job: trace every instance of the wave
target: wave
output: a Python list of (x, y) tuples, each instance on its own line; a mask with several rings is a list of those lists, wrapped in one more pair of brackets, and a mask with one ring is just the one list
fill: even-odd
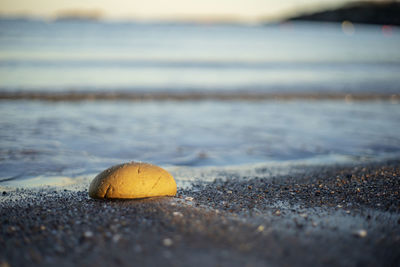
[(227, 101), (250, 101), (273, 100), (327, 100), (361, 101), (382, 100), (396, 102), (400, 102), (400, 94), (380, 93), (356, 93), (314, 92), (307, 93), (307, 92), (300, 93), (288, 92), (281, 93), (249, 92), (242, 91), (236, 92), (146, 92), (91, 92), (87, 91), (75, 92), (21, 92), (0, 92), (0, 100), (32, 100), (55, 101), (85, 101), (108, 100), (137, 101), (204, 101), (208, 100)]

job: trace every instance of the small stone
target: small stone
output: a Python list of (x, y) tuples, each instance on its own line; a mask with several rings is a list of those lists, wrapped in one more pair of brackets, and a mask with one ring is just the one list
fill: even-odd
[(97, 175), (91, 183), (89, 189), (89, 196), (93, 198), (102, 199), (131, 199), (152, 197), (161, 196), (175, 196), (177, 191), (176, 183), (172, 175), (165, 170), (153, 164), (132, 162), (130, 163), (122, 164), (111, 167)]
[(166, 239), (163, 239), (163, 245), (167, 247), (169, 247), (173, 245), (173, 243), (172, 239), (168, 238), (164, 238)]
[(359, 229), (361, 230), (356, 230), (358, 231), (354, 232), (354, 236), (355, 235), (358, 237), (363, 238), (367, 236), (367, 231), (363, 229)]
[(186, 197), (185, 200), (188, 201), (193, 201), (194, 198), (192, 197)]
[(275, 215), (278, 215), (278, 217), (281, 213), (280, 209), (279, 211), (278, 209), (275, 213)]
[(85, 238), (89, 238), (93, 237), (93, 232), (89, 231), (85, 231), (83, 235)]
[(259, 225), (261, 226), (258, 226), (257, 231), (258, 232), (263, 232), (265, 228), (263, 225)]
[(232, 194), (233, 193), (230, 189), (229, 191), (228, 189), (227, 194)]
[(175, 211), (174, 213), (173, 211), (173, 216), (179, 217), (183, 217), (183, 214), (180, 212)]
[(8, 193), (5, 191), (3, 191), (2, 194), (5, 195)]

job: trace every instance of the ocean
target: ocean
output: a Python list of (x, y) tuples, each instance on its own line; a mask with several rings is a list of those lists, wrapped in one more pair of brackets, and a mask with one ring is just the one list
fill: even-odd
[(262, 165), (270, 166), (290, 164), (330, 164), (396, 158), (400, 157), (400, 28), (375, 26), (354, 25), (354, 32), (347, 31), (339, 23), (292, 23), (261, 25), (113, 22), (14, 20), (0, 20), (0, 185), (51, 184), (56, 176), (73, 181), (77, 177), (93, 175), (114, 164), (132, 161), (145, 161), (175, 170), (179, 168), (220, 168)]

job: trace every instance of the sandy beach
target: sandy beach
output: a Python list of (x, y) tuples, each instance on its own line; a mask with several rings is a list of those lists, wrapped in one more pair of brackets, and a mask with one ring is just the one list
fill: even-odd
[[(84, 1), (38, 1), (22, 4), (17, 1), (0, 7), (0, 267), (29, 266), (317, 266), (400, 266), (400, 31), (396, 6), (368, 5), (331, 11), (331, 4), (276, 1), (236, 1), (213, 3), (172, 1), (154, 5), (145, 1), (96, 1), (90, 5)], [(148, 163), (161, 167), (169, 173), (138, 168), (130, 169), (136, 163)], [(128, 164), (122, 167), (98, 176), (103, 171), (120, 164)], [(316, 15), (301, 16), (302, 9), (308, 13), (314, 7)], [(157, 196), (152, 198), (123, 200), (117, 198)], [(342, 16), (333, 20), (325, 17), (327, 13)], [(96, 176), (100, 178), (88, 189)], [(348, 9), (356, 12), (348, 17)]]
[(400, 161), (390, 162), (335, 166), (309, 166), (288, 175), (269, 177), (267, 169), (259, 168), (252, 177), (234, 176), (230, 173), (210, 183), (198, 182), (185, 189), (179, 189), (176, 197), (135, 200), (105, 201), (90, 199), (84, 184), (80, 189), (54, 188), (2, 190), (0, 198), (1, 225), (0, 232), (0, 266), (107, 266), (111, 265), (128, 266), (354, 266), (400, 266)]

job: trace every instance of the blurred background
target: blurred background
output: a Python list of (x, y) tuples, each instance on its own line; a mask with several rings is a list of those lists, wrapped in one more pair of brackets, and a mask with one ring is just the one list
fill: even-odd
[(296, 162), (329, 163), (384, 159), (400, 156), (400, 108), (399, 104), (400, 82), (400, 3), (396, 1), (381, 1), (247, 0), (189, 1), (179, 0), (49, 1), (0, 0), (0, 183), (15, 182), (23, 184), (29, 179), (40, 177), (42, 182), (53, 176), (75, 177), (98, 172), (113, 164), (135, 160), (170, 166), (227, 166), (260, 163), (291, 163)]

